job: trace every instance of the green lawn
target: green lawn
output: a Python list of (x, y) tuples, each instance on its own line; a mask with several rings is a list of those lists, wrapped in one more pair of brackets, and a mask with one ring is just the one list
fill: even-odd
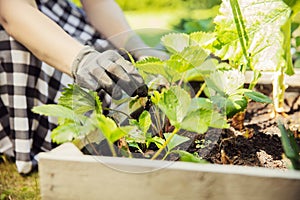
[(172, 23), (176, 22), (176, 17), (173, 13), (172, 11), (165, 11), (163, 12), (125, 12), (125, 16), (133, 30), (138, 33), (149, 46), (153, 47), (157, 46), (160, 42), (160, 37), (168, 33), (172, 32)]
[(4, 161), (0, 158), (0, 171), (0, 200), (37, 200), (41, 199), (40, 194), (38, 174), (37, 172), (31, 173), (30, 175), (26, 176), (21, 176), (17, 171), (15, 164), (12, 162), (4, 159)]

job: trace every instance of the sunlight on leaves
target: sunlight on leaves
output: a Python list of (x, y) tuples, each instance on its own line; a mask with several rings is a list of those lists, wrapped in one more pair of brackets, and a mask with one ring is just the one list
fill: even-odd
[(180, 33), (181, 34), (171, 33), (162, 37), (161, 40), (162, 44), (167, 48), (167, 50), (171, 52), (171, 53), (175, 53), (180, 52), (184, 50), (184, 48), (188, 47), (190, 43), (190, 39), (188, 34)]
[[(168, 151), (171, 151), (176, 147), (181, 144), (190, 140), (190, 138), (176, 134), (171, 138), (171, 139), (169, 143), (167, 145)], [(164, 138), (165, 136), (166, 140), (169, 138), (172, 133), (164, 133)]]
[(172, 125), (177, 126), (181, 123), (183, 119), (186, 115), (187, 114), (189, 105), (190, 105), (191, 99), (188, 93), (183, 89), (177, 86), (173, 86), (175, 87), (172, 87), (168, 90), (164, 90), (157, 102), (158, 107), (164, 112), (169, 119)]

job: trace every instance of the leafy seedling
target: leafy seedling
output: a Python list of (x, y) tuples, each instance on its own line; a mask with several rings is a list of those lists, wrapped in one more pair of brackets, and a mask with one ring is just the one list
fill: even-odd
[(291, 161), (293, 169), (300, 170), (300, 150), (298, 145), (295, 139), (294, 134), (290, 130), (285, 128), (283, 124), (280, 121), (278, 125), (281, 133), (281, 139), (284, 151), (287, 158)]

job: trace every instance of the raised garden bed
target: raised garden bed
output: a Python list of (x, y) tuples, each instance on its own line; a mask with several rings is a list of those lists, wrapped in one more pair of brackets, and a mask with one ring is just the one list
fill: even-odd
[(111, 200), (124, 199), (128, 200), (143, 199), (171, 200), (178, 199), (207, 199), (214, 200), (221, 199), (228, 200), (251, 199), (273, 200), (292, 199), (297, 199), (300, 194), (300, 172), (294, 171), (286, 171), (263, 168), (227, 165), (203, 164), (198, 164), (183, 162), (159, 161), (153, 161), (142, 159), (114, 158), (110, 157), (100, 157), (88, 155), (84, 155), (72, 144), (66, 143), (49, 153), (44, 153), (40, 155), (39, 168), (41, 192), (42, 199), (107, 199)]
[[(292, 76), (284, 75), (294, 73), (290, 52), (290, 40), (291, 22), (299, 6), (295, 1), (229, 0), (224, 0), (214, 21), (216, 27), (213, 33), (169, 34), (162, 37), (162, 42), (170, 54), (170, 59), (148, 58), (138, 62), (131, 61), (140, 71), (149, 89), (147, 97), (127, 97), (113, 103), (117, 104), (105, 114), (97, 93), (93, 91), (87, 91), (76, 85), (72, 85), (64, 91), (57, 105), (45, 105), (32, 109), (37, 113), (59, 117), (59, 126), (53, 130), (52, 138), (54, 142), (66, 143), (50, 153), (45, 153), (40, 156), (40, 169), (42, 195), (45, 199), (52, 198), (72, 199), (76, 198), (131, 199), (151, 198), (158, 199), (264, 199), (297, 199), (299, 195), (300, 173), (289, 168), (299, 168), (299, 135), (300, 95), (299, 72)], [(71, 145), (70, 141), (77, 145), (82, 151)], [(266, 11), (256, 13), (259, 9)], [(182, 161), (198, 162), (197, 164)]]
[[(277, 124), (278, 117), (282, 119), (287, 126), (294, 130), (299, 136), (300, 102), (300, 90), (297, 86), (288, 88), (286, 95), (286, 117), (277, 116), (277, 120), (272, 114), (273, 110), (272, 105), (250, 102), (247, 109), (245, 120), (245, 127), (239, 130), (232, 127), (226, 130), (216, 129), (211, 129), (204, 134), (198, 134), (186, 133), (185, 135), (193, 138), (193, 142), (185, 143), (180, 146), (191, 152), (196, 152), (202, 157), (214, 164), (199, 164), (177, 161), (164, 161), (141, 159), (117, 158), (102, 156), (85, 155), (71, 143), (64, 144), (50, 152), (41, 154), (39, 162), (39, 170), (41, 189), (41, 195), (43, 199), (121, 199), (137, 199), (150, 197), (156, 199), (245, 199), (261, 199), (266, 200), (297, 199), (300, 194), (300, 172), (287, 169), (290, 163), (282, 157), (284, 153), (280, 138), (280, 133)], [(271, 88), (270, 84), (259, 84), (258, 89), (269, 94)], [(246, 129), (251, 136), (245, 137)], [(297, 72), (296, 78), (300, 78)]]

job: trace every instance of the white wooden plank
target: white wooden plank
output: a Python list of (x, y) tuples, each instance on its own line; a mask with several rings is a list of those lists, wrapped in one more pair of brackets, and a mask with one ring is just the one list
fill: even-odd
[(98, 157), (83, 155), (59, 155), (59, 151), (63, 151), (62, 147), (55, 154), (45, 153), (40, 156), (39, 170), (42, 198), (46, 200), (51, 199), (104, 199), (106, 200), (123, 199), (127, 200), (144, 199), (167, 200), (182, 199), (192, 200), (207, 199), (213, 200), (218, 199), (230, 200), (251, 199), (259, 199), (268, 200), (295, 199), (299, 198), (300, 192), (300, 173), (295, 171), (283, 171), (261, 168), (221, 165), (203, 165), (191, 163), (179, 162), (153, 161), (142, 159), (110, 158), (111, 157)]
[[(285, 75), (285, 82), (288, 86), (293, 87), (299, 87), (300, 85), (300, 71), (299, 69), (295, 69), (295, 74), (291, 76)], [(260, 78), (258, 82), (260, 84), (272, 84), (273, 78), (273, 73), (271, 72), (262, 72), (262, 76)], [(246, 78), (245, 82), (248, 83), (250, 83), (253, 77), (253, 72), (251, 71), (247, 71), (245, 74), (245, 78)]]

